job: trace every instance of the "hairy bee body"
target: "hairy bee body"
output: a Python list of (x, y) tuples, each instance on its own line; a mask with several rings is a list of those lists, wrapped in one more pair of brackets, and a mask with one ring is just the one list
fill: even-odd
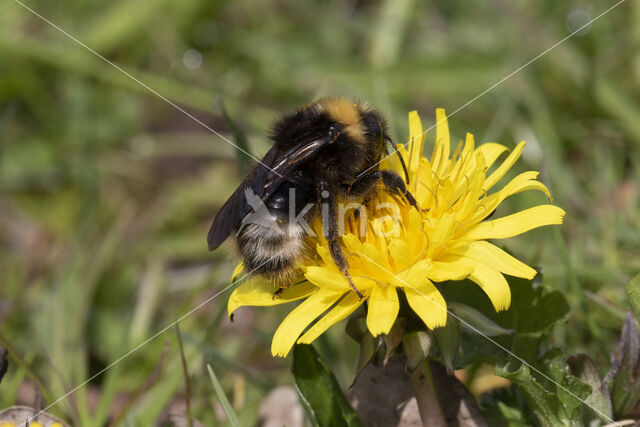
[(291, 281), (294, 268), (303, 257), (305, 250), (304, 228), (298, 225), (285, 223), (280, 227), (276, 228), (255, 224), (251, 224), (243, 228), (237, 235), (237, 239), (244, 261), (245, 269), (253, 274), (260, 274), (273, 281), (282, 287), (287, 286)]
[(284, 116), (274, 124), (271, 137), (274, 143), (259, 164), (255, 166), (218, 213), (209, 232), (208, 240), (210, 249), (215, 249), (231, 234), (235, 232), (247, 273), (262, 275), (283, 287), (289, 284), (295, 267), (305, 255), (305, 235), (308, 230), (303, 224), (309, 224), (317, 214), (322, 216), (324, 234), (334, 261), (357, 292), (348, 273), (348, 264), (338, 243), (337, 211), (338, 201), (353, 199), (363, 201), (381, 181), (392, 193), (405, 196), (411, 203), (415, 202), (404, 186), (404, 182), (395, 172), (379, 171), (378, 164), (385, 150), (384, 141), (388, 139), (385, 120), (379, 113), (367, 106), (345, 99), (323, 99)]
[[(302, 225), (290, 221), (289, 206), (292, 200), (284, 193), (293, 191), (294, 194), (300, 194), (295, 185), (287, 185), (279, 189), (274, 196), (265, 201), (264, 205), (266, 209), (258, 219), (245, 225), (237, 233), (237, 242), (244, 260), (245, 270), (254, 274), (260, 274), (282, 286), (286, 286), (290, 281), (294, 267), (304, 255), (305, 243), (305, 231)], [(296, 213), (295, 206), (307, 201), (298, 196), (292, 205)], [(312, 209), (305, 219), (310, 221), (316, 210)], [(254, 213), (260, 213), (257, 209)]]

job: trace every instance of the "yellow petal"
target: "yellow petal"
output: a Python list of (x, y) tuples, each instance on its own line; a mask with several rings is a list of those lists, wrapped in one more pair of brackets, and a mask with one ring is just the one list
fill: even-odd
[[(310, 266), (306, 268), (305, 277), (308, 281), (321, 288), (328, 290), (344, 292), (352, 289), (346, 277), (340, 272), (326, 267)], [(374, 287), (377, 284), (373, 280), (363, 277), (357, 275), (358, 272), (352, 270), (352, 279), (356, 287), (361, 291)]]
[(478, 147), (477, 151), (483, 155), (485, 159), (485, 167), (490, 168), (500, 155), (506, 151), (508, 151), (508, 148), (500, 144), (496, 143), (484, 143)]
[(437, 282), (441, 282), (453, 280), (462, 280), (468, 277), (472, 272), (474, 268), (454, 264), (445, 262), (433, 262), (432, 267), (428, 274), (428, 278), (432, 281)]
[(392, 239), (389, 243), (388, 248), (391, 258), (395, 267), (395, 271), (401, 270), (405, 268), (412, 260), (412, 254), (409, 245), (405, 240), (397, 239)]
[(511, 299), (511, 293), (508, 283), (502, 274), (490, 268), (477, 268), (469, 278), (481, 287), (490, 299), (496, 311), (501, 311), (509, 308)]
[(410, 237), (408, 241), (410, 253), (415, 254), (420, 254), (427, 243), (427, 236), (423, 230), (423, 226), (421, 214), (415, 208), (411, 208), (405, 222), (403, 219), (403, 225), (405, 228), (405, 235)]
[(244, 262), (242, 261), (240, 261), (236, 266), (234, 269), (233, 274), (232, 272), (231, 282), (234, 283), (236, 282), (236, 278), (244, 271)]
[(434, 195), (432, 188), (435, 177), (433, 175), (429, 161), (424, 156), (420, 160), (417, 174), (412, 185), (415, 185), (413, 196), (415, 196), (419, 206), (430, 206)]
[(561, 224), (565, 211), (556, 206), (550, 205), (540, 205), (505, 217), (490, 221), (486, 221), (478, 224), (467, 232), (461, 239), (474, 240), (497, 239), (510, 237), (521, 234), (535, 228), (547, 225)]
[(521, 141), (516, 147), (503, 162), (485, 181), (483, 189), (488, 190), (500, 180), (513, 165), (517, 160), (520, 156), (523, 150), (525, 145), (525, 141)]
[(507, 309), (510, 306), (511, 294), (509, 286), (503, 275), (496, 269), (491, 267), (482, 261), (472, 258), (455, 254), (448, 254), (443, 258), (443, 262), (448, 262), (473, 268), (473, 272), (469, 275), (469, 279), (479, 285), (487, 295), (491, 301), (496, 311)]
[(450, 146), (450, 139), (449, 128), (445, 110), (441, 108), (436, 108), (436, 140), (431, 162), (434, 170), (439, 177), (442, 177), (442, 173), (446, 168), (449, 162)]
[(325, 315), (320, 319), (303, 335), (299, 338), (297, 342), (303, 344), (309, 344), (326, 331), (331, 326), (339, 322), (348, 316), (360, 306), (367, 299), (365, 298), (360, 299), (355, 292), (349, 293)]
[(346, 278), (342, 273), (331, 268), (314, 266), (310, 266), (306, 268), (305, 277), (308, 281), (319, 287), (336, 291), (344, 291), (349, 290), (350, 286)]
[(390, 330), (397, 316), (399, 309), (399, 302), (397, 293), (394, 287), (386, 287), (378, 286), (373, 288), (368, 300), (368, 310), (366, 322), (368, 330), (373, 336), (377, 336), (381, 334), (387, 334)]
[(321, 289), (310, 296), (287, 315), (276, 331), (272, 341), (271, 351), (274, 356), (286, 357), (294, 344), (304, 329), (319, 316), (333, 305), (344, 293), (325, 290)]
[(342, 242), (347, 252), (359, 252), (363, 250), (363, 244), (357, 236), (353, 234), (346, 234), (342, 236)]
[(456, 179), (460, 179), (460, 177), (466, 174), (475, 167), (475, 140), (473, 134), (467, 133), (465, 138), (465, 142), (464, 147), (460, 155), (460, 157), (452, 174), (452, 176), (456, 176)]
[[(474, 135), (468, 132), (467, 132), (465, 136), (465, 139), (464, 148), (461, 154), (461, 159), (463, 162), (464, 160), (463, 155), (464, 157), (465, 152), (473, 152), (474, 150), (475, 144), (475, 140)], [(456, 156), (451, 156), (454, 157)]]
[(520, 174), (514, 178), (501, 190), (497, 193), (501, 193), (501, 201), (505, 200), (508, 197), (517, 193), (534, 189), (543, 192), (551, 202), (551, 194), (544, 184), (536, 180), (539, 173), (535, 171), (528, 171)]
[(352, 255), (349, 259), (350, 266), (353, 262), (353, 265), (359, 259), (364, 267), (365, 271), (368, 271), (370, 275), (384, 281), (392, 270), (386, 253), (389, 251), (384, 243), (384, 239), (378, 239), (378, 243), (382, 243), (383, 247), (378, 247), (370, 243), (365, 243), (359, 252), (350, 254)]
[(483, 185), (485, 180), (484, 163), (484, 159), (481, 154), (476, 153), (476, 168), (471, 171), (465, 196), (458, 201), (456, 205), (460, 206), (458, 213), (455, 215), (460, 219), (466, 219), (476, 208), (477, 201), (483, 193)]
[(399, 223), (398, 219), (391, 216), (384, 216), (382, 217), (374, 218), (369, 224), (374, 235), (380, 237), (390, 237), (397, 236), (401, 235), (402, 231), (401, 227)]
[(432, 267), (432, 263), (430, 259), (423, 259), (415, 263), (410, 267), (391, 276), (390, 279), (391, 284), (396, 287), (405, 287), (407, 286), (412, 287), (420, 286), (428, 276), (428, 274)]
[(409, 154), (409, 159), (407, 165), (411, 179), (410, 184), (414, 185), (415, 176), (417, 172), (420, 160), (422, 156), (424, 140), (425, 140), (425, 135), (423, 132), (422, 124), (417, 111), (411, 111), (409, 114), (409, 126), (410, 144), (408, 148)]
[(522, 182), (514, 183), (514, 185), (504, 189), (505, 193), (502, 196), (502, 200), (503, 200), (512, 195), (526, 191), (534, 190), (539, 191), (545, 194), (550, 202), (552, 201), (551, 195), (548, 189), (544, 184), (539, 181), (535, 180), (530, 180)]
[(511, 293), (508, 283), (502, 274), (496, 270), (478, 262), (473, 272), (468, 278), (473, 281), (481, 287), (490, 299), (496, 311), (505, 310), (509, 308), (511, 299)]
[(473, 224), (478, 222), (490, 215), (498, 206), (502, 201), (511, 196), (518, 193), (531, 190), (536, 190), (545, 194), (551, 202), (551, 196), (549, 190), (540, 182), (536, 180), (539, 172), (529, 171), (520, 174), (514, 178), (501, 190), (491, 195), (480, 200), (472, 219), (468, 223)]
[(242, 306), (271, 306), (285, 303), (297, 300), (306, 297), (315, 291), (317, 287), (308, 282), (297, 283), (287, 288), (282, 288), (279, 294), (275, 295), (279, 288), (275, 285), (260, 276), (254, 276), (236, 288), (230, 296), (228, 304), (228, 309), (229, 317), (238, 308)]
[(409, 304), (412, 309), (423, 321), (428, 328), (432, 329), (446, 325), (447, 313), (445, 300), (435, 286), (427, 279), (421, 286), (415, 287), (407, 287), (403, 288)]
[[(404, 170), (396, 153), (394, 152), (384, 157), (380, 164), (380, 170), (391, 170), (395, 172), (399, 175), (404, 179)], [(406, 163), (409, 158), (409, 153), (408, 155), (407, 150), (403, 144), (395, 144), (396, 148)]]
[(319, 256), (320, 256), (326, 267), (330, 268), (336, 271), (339, 271), (338, 267), (336, 266), (328, 248), (328, 247), (318, 244), (317, 246), (316, 244), (316, 251)]
[(435, 228), (434, 230), (426, 230), (429, 237), (429, 249), (427, 255), (430, 256), (441, 252), (447, 248), (447, 244), (451, 239), (456, 231), (457, 223), (455, 216), (449, 212), (445, 212), (436, 224), (434, 224)]
[(536, 275), (536, 270), (530, 267), (496, 246), (486, 241), (476, 241), (469, 244), (463, 253), (467, 256), (483, 262), (489, 266), (507, 275), (531, 279)]

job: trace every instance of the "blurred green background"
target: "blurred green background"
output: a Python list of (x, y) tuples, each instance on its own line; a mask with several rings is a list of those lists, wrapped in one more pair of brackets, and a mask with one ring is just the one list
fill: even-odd
[[(11, 0), (0, 2), (0, 344), (13, 352), (10, 371), (0, 385), (0, 407), (33, 402), (33, 383), (38, 382), (46, 402), (52, 402), (227, 286), (236, 258), (231, 243), (209, 254), (205, 236), (215, 212), (241, 180), (238, 155), (231, 145)], [(452, 112), (614, 4), (610, 1), (375, 1), (335, 0), (300, 2), (289, 0), (184, 1), (142, 0), (52, 2), (29, 0), (27, 5), (225, 137), (236, 141), (232, 123), (221, 114), (221, 101), (257, 157), (266, 152), (269, 123), (282, 112), (326, 95), (352, 96), (372, 103), (389, 117), (392, 134), (402, 142), (407, 136), (407, 111), (418, 109), (426, 128), (433, 124), (436, 106)], [(474, 132), (477, 142), (496, 141), (511, 147), (524, 138), (529, 145), (514, 172), (539, 169), (557, 204), (567, 211), (565, 226), (531, 232), (505, 243), (520, 259), (541, 267), (546, 285), (566, 291), (574, 311), (568, 324), (554, 333), (555, 343), (605, 362), (618, 334), (624, 312), (624, 283), (640, 266), (640, 1), (627, 1), (450, 118), (453, 138)], [(180, 322), (191, 386), (192, 415), (208, 425), (219, 423), (220, 410), (204, 364), (211, 363), (245, 426), (255, 423), (260, 400), (277, 384), (291, 384), (288, 360), (271, 358), (270, 337), (289, 307), (239, 311), (233, 324), (226, 320), (227, 291)], [(169, 412), (184, 413), (185, 384), (176, 332), (172, 327), (50, 410), (81, 425), (102, 425), (107, 421), (140, 426), (166, 422)], [(317, 342), (345, 386), (353, 379), (357, 348), (338, 325)], [(542, 195), (513, 197), (502, 209), (503, 214), (542, 202)]]

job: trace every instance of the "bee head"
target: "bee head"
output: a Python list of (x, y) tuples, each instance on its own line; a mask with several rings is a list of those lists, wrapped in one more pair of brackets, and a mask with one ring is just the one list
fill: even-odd
[(374, 143), (377, 145), (387, 133), (386, 122), (382, 115), (365, 104), (342, 98), (328, 98), (319, 100), (315, 105), (319, 110), (325, 112), (340, 129), (343, 134), (356, 143)]
[(342, 98), (323, 98), (302, 108), (294, 113), (285, 116), (274, 124), (272, 135), (273, 140), (286, 145), (293, 145), (306, 142), (327, 135), (336, 135), (335, 141), (348, 141), (361, 146), (374, 147), (379, 154), (387, 134), (386, 122), (382, 115), (365, 104)]

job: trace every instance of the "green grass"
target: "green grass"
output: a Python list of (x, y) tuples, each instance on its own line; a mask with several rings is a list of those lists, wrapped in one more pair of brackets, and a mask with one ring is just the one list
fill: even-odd
[[(0, 386), (0, 408), (17, 403), (19, 384), (38, 382), (48, 402), (64, 394), (227, 285), (236, 258), (229, 243), (211, 254), (206, 249), (205, 235), (214, 213), (239, 182), (234, 148), (15, 3), (9, 0), (0, 3), (0, 318), (1, 345), (12, 347), (12, 368)], [(566, 17), (576, 6), (595, 16), (614, 3), (590, 0), (577, 5), (557, 1), (519, 2), (316, 1), (306, 2), (262, 0), (170, 2), (166, 0), (68, 1), (63, 6), (40, 0), (27, 1), (28, 5), (230, 139), (234, 132), (219, 107), (222, 98), (230, 117), (248, 137), (248, 147), (258, 156), (266, 151), (268, 125), (281, 112), (324, 95), (346, 95), (368, 100), (386, 114), (399, 141), (407, 137), (407, 111), (417, 108), (427, 128), (433, 124), (436, 105), (451, 112), (568, 34)], [(557, 204), (568, 211), (564, 227), (535, 231), (506, 243), (519, 258), (541, 266), (546, 284), (566, 292), (574, 311), (567, 325), (554, 333), (555, 342), (605, 363), (618, 335), (624, 313), (624, 282), (640, 270), (640, 95), (640, 3), (629, 1), (594, 23), (587, 34), (572, 38), (450, 118), (454, 138), (471, 131), (479, 142), (496, 141), (512, 146), (523, 138), (529, 143), (519, 168), (541, 170)], [(233, 325), (226, 320), (226, 292), (180, 323), (191, 384), (191, 415), (209, 426), (218, 422), (212, 406), (218, 401), (205, 366), (210, 363), (229, 397), (243, 384), (244, 400), (232, 403), (242, 425), (255, 422), (258, 402), (276, 384), (292, 384), (287, 361), (269, 356), (270, 338), (287, 308), (238, 312)], [(183, 403), (185, 383), (176, 331), (172, 328), (50, 410), (83, 425), (99, 425), (120, 415), (123, 425), (148, 425), (164, 416), (169, 405)], [(337, 326), (319, 341), (318, 347), (346, 386), (354, 373), (356, 347)], [(204, 60), (198, 69), (185, 68), (182, 58), (187, 49), (199, 49)], [(504, 212), (531, 206), (539, 197), (523, 195), (510, 200)]]

